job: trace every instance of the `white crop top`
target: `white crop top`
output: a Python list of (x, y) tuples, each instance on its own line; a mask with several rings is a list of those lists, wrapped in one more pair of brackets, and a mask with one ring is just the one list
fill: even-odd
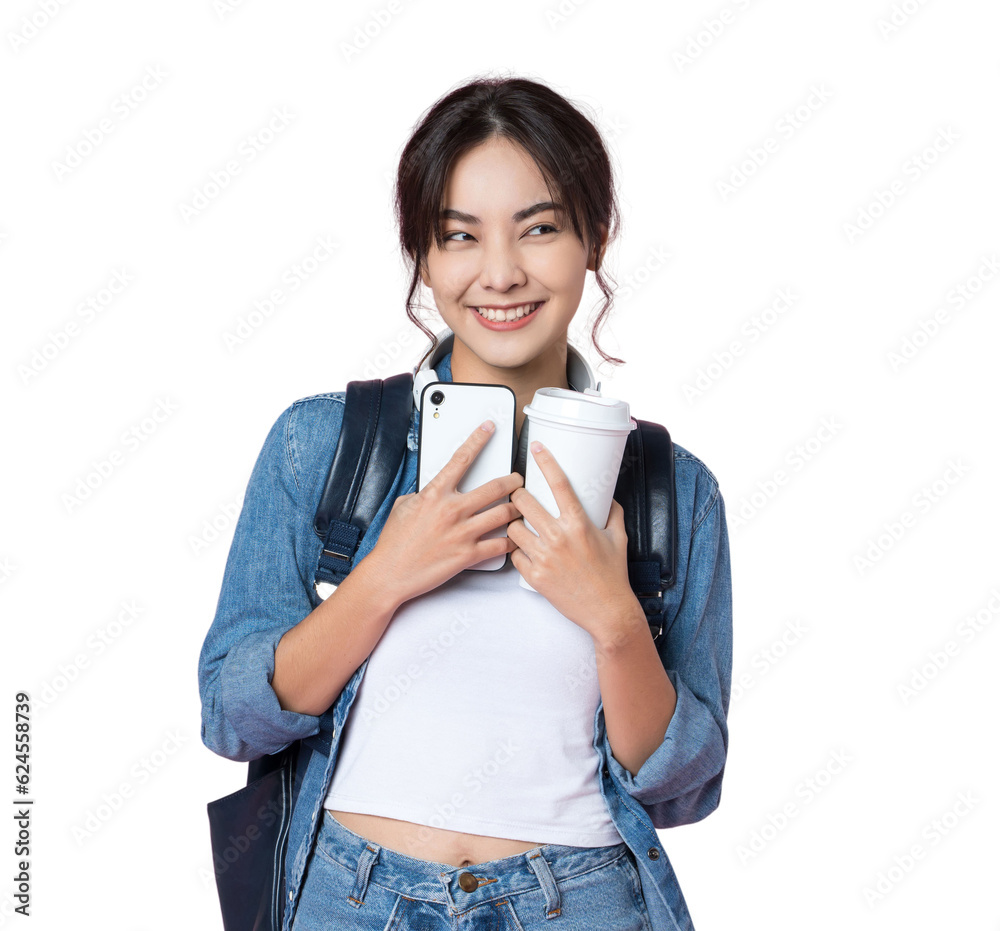
[(594, 719), (600, 696), (592, 636), (557, 611), (542, 594), (521, 588), (518, 572), (509, 559), (498, 571), (464, 570), (430, 592), (403, 602), (373, 650), (343, 732), (325, 808), (379, 815), (450, 830), (545, 844), (603, 847), (623, 841), (605, 806), (599, 784), (599, 757), (594, 743)]

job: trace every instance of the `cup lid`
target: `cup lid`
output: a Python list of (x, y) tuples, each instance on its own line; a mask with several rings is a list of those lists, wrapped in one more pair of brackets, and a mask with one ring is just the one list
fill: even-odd
[(624, 401), (556, 387), (546, 387), (536, 390), (531, 404), (523, 406), (523, 412), (531, 418), (566, 424), (582, 424), (594, 428), (627, 432), (638, 426), (630, 417), (628, 404)]

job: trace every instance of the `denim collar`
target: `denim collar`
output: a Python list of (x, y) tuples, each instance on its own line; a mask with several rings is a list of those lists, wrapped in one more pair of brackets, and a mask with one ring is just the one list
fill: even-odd
[(437, 380), (445, 382), (453, 382), (453, 378), (451, 368), (452, 351), (450, 350), (440, 359), (435, 368), (437, 375)]

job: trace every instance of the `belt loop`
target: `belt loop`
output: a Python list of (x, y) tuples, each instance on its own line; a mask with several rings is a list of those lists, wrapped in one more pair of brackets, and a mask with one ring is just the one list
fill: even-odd
[(541, 850), (536, 850), (525, 854), (529, 864), (536, 875), (546, 898), (546, 919), (554, 918), (560, 915), (561, 911), (559, 891), (555, 879), (547, 862), (542, 854)]
[(355, 884), (347, 899), (353, 907), (358, 908), (363, 904), (368, 885), (370, 873), (373, 865), (378, 859), (380, 848), (378, 844), (366, 844), (365, 848), (359, 858)]

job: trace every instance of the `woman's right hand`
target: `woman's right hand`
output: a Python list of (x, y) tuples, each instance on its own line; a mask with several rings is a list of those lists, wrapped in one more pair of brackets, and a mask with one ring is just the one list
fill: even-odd
[(477, 515), (479, 510), (511, 493), (523, 484), (523, 477), (517, 472), (489, 481), (467, 492), (459, 492), (456, 487), (476, 457), (496, 431), (477, 428), (456, 451), (439, 473), (418, 492), (397, 496), (377, 541), (365, 559), (384, 582), (386, 589), (394, 592), (400, 604), (437, 587), (461, 571), (485, 559), (510, 552), (516, 545), (504, 535), (483, 540), (483, 535), (522, 516), (512, 502), (501, 502)]

